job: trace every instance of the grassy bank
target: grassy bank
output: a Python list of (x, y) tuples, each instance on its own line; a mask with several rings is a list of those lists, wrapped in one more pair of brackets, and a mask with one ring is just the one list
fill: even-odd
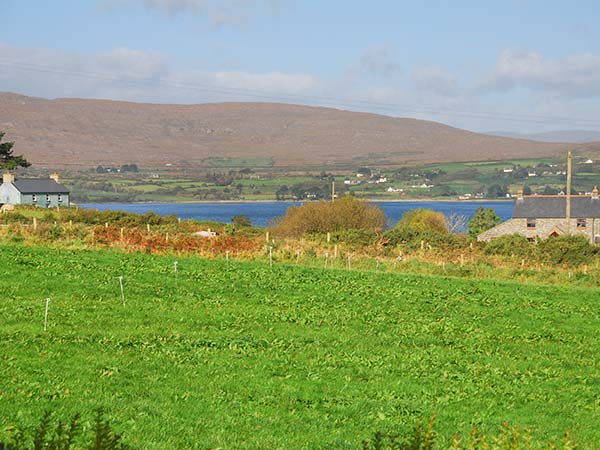
[[(0, 245), (0, 263), (3, 268), (3, 301), (0, 305), (0, 354), (6, 355), (0, 367), (0, 417), (34, 422), (47, 407), (68, 415), (102, 406), (118, 429), (124, 430), (128, 442), (140, 448), (356, 448), (375, 431), (408, 431), (417, 417), (437, 414), (439, 437), (449, 443), (455, 431), (467, 435), (475, 424), (483, 432), (496, 432), (504, 421), (531, 428), (541, 442), (561, 435), (569, 427), (582, 448), (594, 448), (600, 437), (596, 419), (599, 409), (597, 389), (600, 319), (597, 289), (530, 286), (507, 282), (463, 280), (440, 277), (319, 269), (269, 263), (180, 258), (174, 273), (174, 257), (112, 251), (52, 250), (42, 246)], [(43, 332), (44, 298), (51, 296), (48, 331)], [(124, 276), (125, 305), (120, 298), (118, 276)]]

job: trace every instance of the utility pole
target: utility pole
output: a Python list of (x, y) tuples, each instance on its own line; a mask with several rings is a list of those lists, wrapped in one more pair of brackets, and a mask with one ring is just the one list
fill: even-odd
[(566, 190), (567, 188), (566, 197), (566, 212), (567, 230), (567, 234), (571, 234), (571, 196), (572, 174), (572, 155), (571, 151), (568, 152), (567, 171), (567, 183)]
[(333, 202), (335, 198), (335, 181), (332, 181), (331, 192), (331, 201)]

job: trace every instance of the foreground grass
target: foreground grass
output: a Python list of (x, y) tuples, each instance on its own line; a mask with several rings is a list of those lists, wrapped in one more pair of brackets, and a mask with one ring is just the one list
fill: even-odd
[[(581, 448), (600, 448), (599, 412), (600, 290), (534, 286), (500, 282), (306, 268), (250, 262), (230, 262), (180, 257), (175, 275), (173, 257), (103, 251), (73, 251), (0, 244), (0, 264), (3, 269), (0, 310), (0, 434), (13, 421), (34, 423), (46, 409), (59, 410), (66, 416), (101, 406), (129, 444), (144, 449), (201, 448), (356, 448), (376, 430), (395, 433), (409, 430), (417, 417), (437, 415), (439, 438), (449, 444), (454, 431), (467, 436), (474, 425), (483, 433), (496, 433), (503, 422), (529, 427), (540, 442), (560, 437), (568, 427)], [(44, 298), (51, 297), (48, 332), (43, 331)], [(121, 301), (118, 279), (124, 276), (125, 306)]]

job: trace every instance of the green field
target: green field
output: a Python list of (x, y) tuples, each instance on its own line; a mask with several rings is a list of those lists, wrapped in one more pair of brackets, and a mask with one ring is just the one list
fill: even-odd
[[(74, 251), (0, 244), (0, 263), (3, 269), (0, 310), (0, 437), (10, 422), (34, 423), (47, 408), (66, 416), (104, 406), (115, 427), (124, 433), (126, 441), (140, 449), (206, 448), (211, 446), (226, 449), (355, 449), (376, 431), (402, 431), (410, 429), (417, 417), (436, 414), (441, 442), (447, 442), (454, 431), (467, 435), (473, 425), (485, 432), (497, 432), (503, 422), (531, 428), (536, 439), (558, 438), (570, 427), (580, 448), (600, 448), (600, 303), (600, 290), (369, 272), (307, 268), (265, 262), (248, 262), (179, 258), (177, 276), (173, 270), (174, 257), (99, 251)], [(44, 299), (51, 296), (48, 330), (43, 331)], [(124, 276), (125, 304), (121, 302), (118, 279)]]

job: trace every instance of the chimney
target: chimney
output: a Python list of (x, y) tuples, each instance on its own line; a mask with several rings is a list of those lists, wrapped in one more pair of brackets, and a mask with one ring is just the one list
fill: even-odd
[(572, 154), (569, 150), (568, 154), (567, 167), (567, 183), (566, 190), (567, 188), (566, 197), (566, 222), (567, 234), (571, 234), (571, 193), (572, 171)]
[(60, 175), (56, 172), (55, 172), (50, 175), (50, 179), (54, 180), (57, 183), (61, 182), (60, 181)]
[(3, 183), (12, 183), (16, 180), (15, 179), (14, 175), (9, 172), (5, 172), (3, 175)]
[(592, 194), (591, 199), (594, 200), (598, 200), (599, 198), (599, 193), (598, 188), (599, 187), (595, 186), (592, 191)]
[(523, 189), (521, 188), (520, 187), (517, 191), (517, 201), (523, 201), (524, 196), (523, 195)]

